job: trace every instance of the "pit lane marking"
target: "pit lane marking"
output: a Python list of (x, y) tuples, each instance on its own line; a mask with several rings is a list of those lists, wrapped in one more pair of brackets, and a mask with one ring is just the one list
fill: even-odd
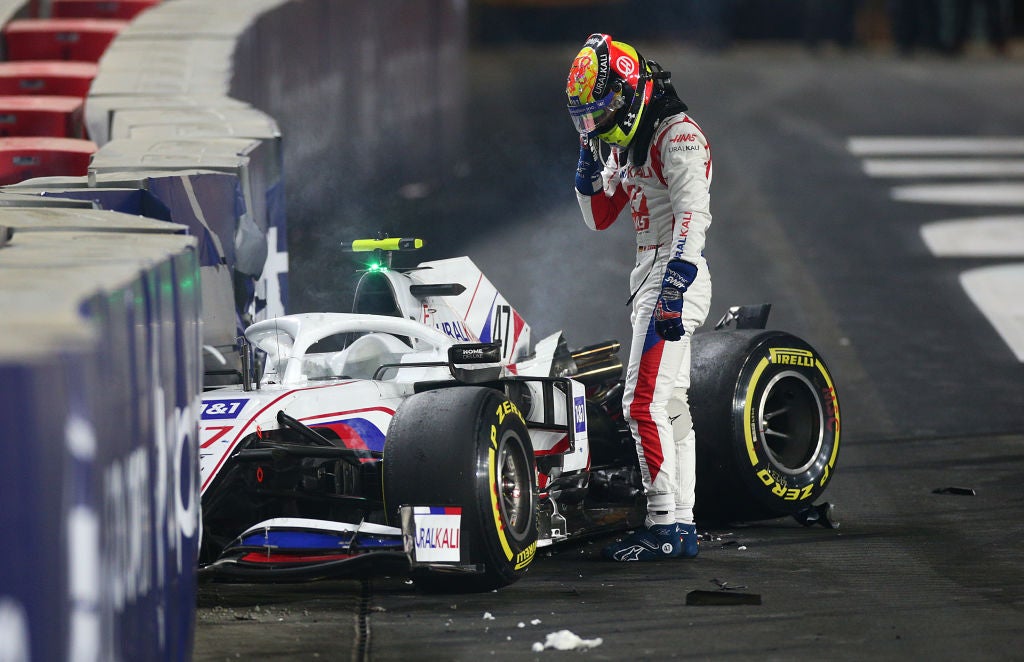
[[(854, 155), (864, 157), (892, 156), (932, 158), (863, 158), (862, 169), (869, 177), (890, 178), (1012, 178), (1024, 176), (1024, 159), (976, 158), (983, 155), (1024, 155), (1024, 137), (850, 137), (847, 142), (848, 150)], [(935, 257), (1003, 258), (1024, 258), (1024, 215), (1000, 215), (949, 219), (924, 224), (920, 229), (921, 239)], [(1024, 286), (1024, 262), (969, 269), (958, 274), (961, 287), (1020, 362), (1024, 362), (1024, 297), (1019, 296)], [(896, 201), (913, 203), (1002, 207), (1024, 207), (1024, 183), (1000, 181), (996, 182), (964, 182), (897, 186), (890, 189), (890, 195)], [(971, 157), (966, 159), (938, 158), (950, 156)]]
[(1024, 138), (1008, 136), (1002, 137), (950, 137), (942, 136), (922, 137), (900, 136), (857, 136), (848, 138), (847, 143), (848, 150), (856, 156), (911, 155), (955, 155), (968, 156), (991, 155), (1024, 155)]
[(1024, 257), (1024, 215), (1007, 215), (950, 219), (928, 223), (921, 227), (920, 236), (933, 255), (937, 257)]
[(1024, 159), (975, 159), (895, 158), (865, 159), (861, 164), (866, 175), (873, 177), (910, 178), (921, 177), (989, 177), (1024, 176)]
[(987, 318), (1012, 351), (1020, 362), (1024, 362), (1024, 298), (1020, 294), (1024, 278), (1024, 263), (1015, 263), (974, 269), (962, 272), (959, 278), (962, 286), (975, 304)]
[(1024, 206), (1024, 184), (1002, 183), (977, 183), (975, 184), (928, 184), (893, 188), (891, 192), (893, 199), (904, 202), (955, 205), (988, 206)]

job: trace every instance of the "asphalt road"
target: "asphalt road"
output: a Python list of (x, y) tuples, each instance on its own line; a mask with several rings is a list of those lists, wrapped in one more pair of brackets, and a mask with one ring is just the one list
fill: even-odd
[[(715, 285), (712, 321), (734, 303), (773, 303), (771, 325), (804, 337), (826, 358), (837, 381), (844, 431), (838, 471), (826, 495), (839, 528), (804, 527), (789, 518), (708, 532), (696, 561), (620, 566), (597, 561), (598, 540), (537, 559), (525, 579), (501, 592), (467, 596), (424, 596), (398, 578), (278, 586), (208, 585), (201, 588), (195, 659), (559, 659), (584, 655), (589, 659), (1019, 659), (1024, 637), (1024, 365), (1015, 353), (1014, 313), (1022, 304), (1024, 248), (1011, 217), (1024, 213), (1012, 141), (1024, 137), (1024, 66), (979, 53), (963, 59), (899, 58), (886, 54), (809, 54), (795, 49), (739, 49), (716, 56), (657, 42), (638, 46), (673, 72), (676, 85), (713, 144), (712, 226), (708, 249)], [(633, 252), (628, 222), (596, 234), (582, 226), (571, 187), (576, 142), (560, 97), (566, 68), (579, 45), (508, 48), (472, 55), (467, 150), (462, 179), (410, 199), (393, 187), (374, 192), (389, 232), (427, 238), (422, 259), (470, 254), (533, 326), (535, 338), (562, 328), (573, 346), (626, 335), (626, 279)], [(945, 139), (999, 137), (1002, 165), (983, 162), (982, 174), (965, 175), (963, 157)], [(588, 650), (532, 652), (531, 645), (564, 628), (598, 645)], [(688, 606), (689, 591), (759, 595), (760, 605)], [(928, 138), (894, 153), (865, 152), (855, 139), (896, 137)], [(293, 299), (299, 309), (328, 286), (293, 272)], [(999, 184), (1003, 193), (937, 199), (960, 184)], [(953, 227), (953, 242), (925, 241), (921, 228), (956, 219), (968, 221)], [(957, 167), (941, 176), (921, 160), (941, 158)], [(994, 158), (980, 142), (968, 144), (971, 161)], [(291, 246), (293, 265), (319, 247)], [(959, 250), (966, 238), (980, 238), (981, 249)], [(992, 216), (1003, 218), (1002, 231), (990, 236)], [(998, 266), (1003, 281), (986, 280)], [(902, 170), (886, 159), (907, 160)]]

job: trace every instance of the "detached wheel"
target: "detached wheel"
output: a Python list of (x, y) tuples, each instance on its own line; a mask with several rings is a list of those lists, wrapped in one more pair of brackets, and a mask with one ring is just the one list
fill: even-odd
[(383, 475), (385, 505), (392, 525), (400, 526), (399, 511), (401, 506), (448, 506), (461, 508), (461, 565), (478, 565), (483, 572), (469, 573), (438, 567), (414, 567), (413, 578), (419, 588), (433, 592), (487, 591), (509, 585), (521, 577), (535, 555), (537, 535), (537, 496), (534, 454), (527, 429), (517, 407), (497, 390), (481, 387), (454, 387), (416, 394), (403, 403), (390, 423), (384, 450)]
[(723, 522), (765, 519), (792, 514), (811, 506), (826, 488), (834, 473), (840, 444), (839, 404), (833, 379), (822, 357), (807, 343), (794, 335), (778, 331), (715, 331), (693, 336), (690, 400), (697, 442), (697, 494), (696, 513), (699, 519)]

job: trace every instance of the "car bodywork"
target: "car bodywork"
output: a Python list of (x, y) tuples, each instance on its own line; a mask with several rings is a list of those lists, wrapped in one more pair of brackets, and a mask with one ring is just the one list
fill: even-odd
[[(445, 557), (430, 540), (417, 542), (415, 512), (407, 511), (404, 541), (400, 512), (384, 512), (380, 473), (390, 421), (408, 398), (423, 391), (480, 384), (501, 390), (525, 420), (537, 466), (534, 487), (540, 505), (536, 546), (550, 545), (573, 536), (635, 523), (638, 511), (635, 489), (625, 487), (633, 470), (628, 461), (602, 478), (623, 485), (616, 503), (604, 505), (596, 515), (584, 515), (577, 506), (592, 477), (586, 383), (565, 375), (581, 372), (560, 333), (530, 345), (530, 327), (468, 257), (428, 262), (408, 271), (381, 269), (364, 275), (355, 294), (355, 309), (374, 312), (297, 314), (260, 322), (246, 329), (245, 376), (239, 384), (206, 391), (201, 410), (201, 490), (204, 518), (202, 574), (225, 577), (306, 578), (339, 574), (370, 565), (397, 567), (422, 563), (474, 570), (474, 564), (460, 563), (458, 549)], [(600, 352), (602, 375), (622, 368), (614, 357), (615, 345)], [(400, 504), (441, 509), (452, 504)], [(572, 506), (558, 503), (571, 494)], [(582, 365), (596, 367), (584, 355)], [(432, 522), (429, 510), (420, 522)]]

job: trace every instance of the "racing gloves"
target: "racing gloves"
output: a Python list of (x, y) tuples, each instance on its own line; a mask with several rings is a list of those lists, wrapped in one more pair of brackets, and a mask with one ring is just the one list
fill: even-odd
[(602, 166), (596, 160), (587, 140), (581, 137), (580, 144), (580, 151), (575, 180), (575, 189), (584, 196), (592, 196), (601, 191), (603, 187), (601, 175)]
[(663, 282), (661, 292), (656, 303), (653, 316), (655, 331), (662, 338), (667, 341), (676, 341), (681, 339), (685, 334), (682, 318), (683, 294), (694, 280), (697, 274), (697, 267), (691, 263), (677, 259), (668, 262)]

